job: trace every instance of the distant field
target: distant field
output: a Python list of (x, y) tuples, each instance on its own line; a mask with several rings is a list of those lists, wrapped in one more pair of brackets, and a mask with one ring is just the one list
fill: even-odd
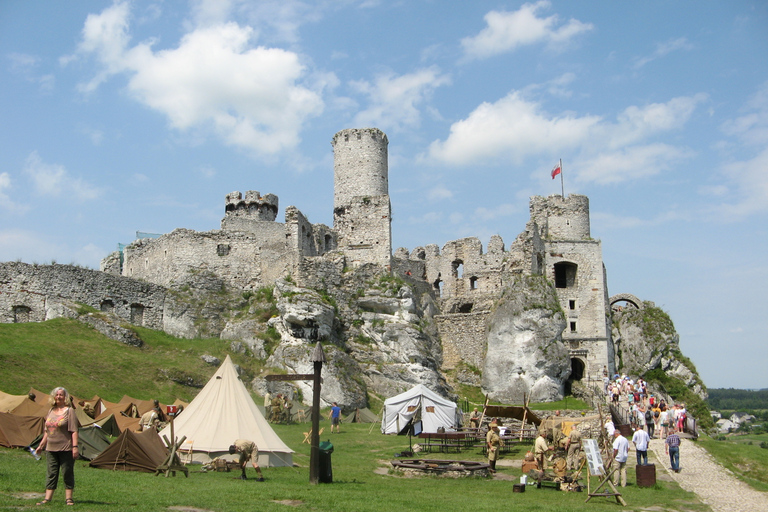
[(719, 462), (732, 471), (741, 479), (757, 490), (767, 492), (768, 488), (768, 449), (760, 447), (762, 442), (768, 447), (768, 434), (761, 434), (757, 435), (736, 435), (727, 436), (725, 441), (718, 441), (706, 436), (700, 437), (699, 443), (713, 455)]

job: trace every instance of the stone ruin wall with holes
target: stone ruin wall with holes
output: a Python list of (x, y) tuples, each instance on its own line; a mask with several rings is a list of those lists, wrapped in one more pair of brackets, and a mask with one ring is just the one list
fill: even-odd
[(158, 330), (166, 329), (165, 314), (167, 294), (165, 289), (157, 285), (70, 265), (39, 265), (16, 262), (0, 263), (0, 323), (39, 322), (68, 315), (63, 310), (78, 302), (98, 310), (113, 313), (126, 321)]

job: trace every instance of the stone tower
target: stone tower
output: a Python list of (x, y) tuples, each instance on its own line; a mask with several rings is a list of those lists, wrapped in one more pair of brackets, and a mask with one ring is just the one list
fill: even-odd
[(334, 229), (338, 235), (337, 248), (343, 251), (352, 264), (357, 265), (372, 263), (389, 267), (391, 263), (391, 209), (388, 191), (388, 138), (381, 130), (374, 128), (346, 129), (339, 132), (332, 139), (334, 154)]
[(613, 371), (614, 357), (609, 320), (609, 300), (600, 240), (592, 240), (590, 233), (589, 200), (587, 196), (572, 194), (565, 198), (559, 195), (552, 195), (548, 197), (532, 197), (530, 203), (531, 220), (536, 222), (545, 248), (544, 272), (554, 283), (567, 324), (562, 336), (569, 343), (572, 371), (571, 380), (600, 381), (604, 366)]

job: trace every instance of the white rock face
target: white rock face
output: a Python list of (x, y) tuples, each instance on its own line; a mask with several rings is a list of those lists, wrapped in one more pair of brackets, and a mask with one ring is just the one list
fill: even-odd
[(482, 381), (483, 391), (494, 399), (507, 403), (521, 403), (524, 393), (535, 401), (559, 400), (563, 395), (563, 383), (570, 371), (569, 351), (560, 336), (566, 324), (557, 302), (554, 289), (528, 286), (529, 279), (519, 279), (505, 294), (493, 312), (489, 322), (486, 357)]

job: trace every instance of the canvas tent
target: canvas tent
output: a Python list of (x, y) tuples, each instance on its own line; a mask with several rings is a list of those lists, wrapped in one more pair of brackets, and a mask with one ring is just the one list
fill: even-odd
[(422, 432), (435, 433), (439, 427), (450, 428), (460, 426), (462, 416), (457, 404), (441, 397), (423, 385), (420, 384), (405, 392), (385, 400), (382, 414), (381, 429), (383, 434), (400, 433), (406, 427), (411, 420), (422, 420)]
[(111, 444), (108, 436), (98, 425), (93, 424), (89, 426), (78, 428), (79, 457), (88, 460), (92, 460), (100, 454)]
[[(178, 439), (185, 437), (192, 446), (193, 453), (192, 457), (193, 461), (206, 462), (216, 457), (223, 456), (232, 459), (227, 449), (239, 438), (255, 442), (259, 450), (259, 465), (264, 466), (292, 466), (292, 450), (278, 437), (259, 410), (244, 385), (239, 379), (235, 367), (228, 355), (217, 371), (201, 391), (174, 421), (174, 432)], [(169, 425), (160, 432), (161, 436), (171, 437)]]
[(45, 418), (38, 416), (26, 416), (9, 413), (0, 413), (0, 446), (9, 447), (23, 447), (28, 446), (38, 437), (43, 433), (44, 428)]
[(91, 467), (115, 470), (128, 471), (153, 472), (164, 462), (168, 454), (167, 450), (154, 427), (141, 433), (137, 433), (130, 430), (123, 431), (120, 436), (94, 459), (89, 463)]
[(379, 416), (375, 414), (367, 408), (358, 408), (343, 419), (343, 423), (376, 423), (380, 421)]

